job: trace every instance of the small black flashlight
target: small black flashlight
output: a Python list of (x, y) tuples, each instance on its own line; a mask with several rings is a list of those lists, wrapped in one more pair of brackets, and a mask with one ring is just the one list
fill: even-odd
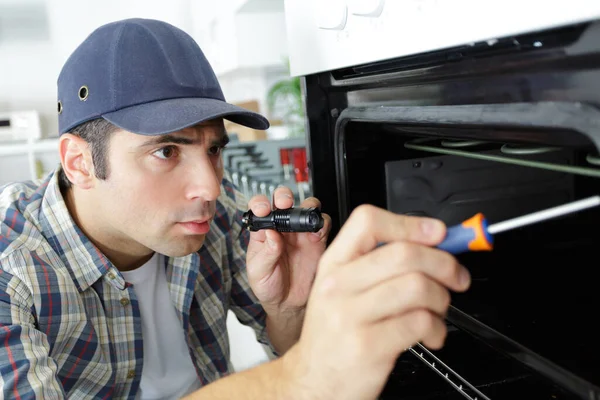
[(244, 213), (243, 218), (243, 224), (244, 228), (254, 232), (263, 229), (272, 229), (281, 232), (317, 232), (324, 226), (324, 220), (319, 209), (313, 207), (311, 208), (300, 208), (280, 209), (272, 211), (269, 215), (263, 217), (259, 217), (253, 214), (251, 210)]

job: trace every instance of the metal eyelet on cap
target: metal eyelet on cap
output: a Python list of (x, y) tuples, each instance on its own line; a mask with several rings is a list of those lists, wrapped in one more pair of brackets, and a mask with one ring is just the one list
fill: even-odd
[(89, 93), (89, 91), (88, 87), (84, 85), (79, 90), (78, 94), (81, 101), (85, 101), (88, 97)]
[(57, 109), (59, 116), (62, 113), (63, 109), (62, 103), (60, 100), (58, 102)]

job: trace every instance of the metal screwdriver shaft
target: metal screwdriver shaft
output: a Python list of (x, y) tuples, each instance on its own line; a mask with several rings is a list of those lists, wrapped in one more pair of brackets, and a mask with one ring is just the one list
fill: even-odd
[(489, 225), (487, 230), (490, 234), (494, 234), (518, 228), (546, 220), (569, 214), (600, 205), (600, 196), (593, 196), (588, 198), (543, 210), (497, 223)]

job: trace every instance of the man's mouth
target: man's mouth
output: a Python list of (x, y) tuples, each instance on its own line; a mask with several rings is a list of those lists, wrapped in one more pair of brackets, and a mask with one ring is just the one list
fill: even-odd
[(200, 235), (208, 233), (210, 229), (210, 219), (198, 219), (200, 220), (195, 220), (184, 222), (177, 223), (185, 229), (185, 230), (192, 234)]

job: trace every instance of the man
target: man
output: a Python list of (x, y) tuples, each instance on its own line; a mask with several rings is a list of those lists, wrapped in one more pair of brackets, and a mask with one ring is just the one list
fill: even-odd
[[(321, 232), (283, 235), (273, 231), (248, 232), (241, 229), (241, 214), (249, 206), (257, 215), (266, 215), (272, 207), (265, 196), (255, 196), (248, 205), (224, 174), (221, 152), (227, 141), (222, 118), (258, 129), (269, 127), (264, 117), (226, 103), (213, 71), (197, 44), (184, 32), (162, 21), (131, 19), (107, 24), (94, 31), (69, 57), (58, 79), (58, 101), (61, 166), (40, 183), (16, 183), (4, 187), (0, 195), (0, 374), (4, 399), (54, 398), (145, 399), (165, 398), (216, 399), (373, 398), (380, 392), (398, 354), (418, 340), (433, 348), (442, 346), (445, 335), (443, 318), (449, 303), (448, 289), (467, 290), (469, 274), (451, 255), (430, 247), (441, 241), (446, 230), (439, 221), (398, 216), (366, 205), (356, 210), (326, 252), (329, 218)], [(256, 332), (258, 340), (268, 345), (280, 356), (275, 361), (232, 375), (225, 322), (228, 309)], [(278, 188), (274, 205), (280, 209), (294, 206), (290, 189)], [(300, 206), (320, 206), (318, 199), (310, 198)]]

